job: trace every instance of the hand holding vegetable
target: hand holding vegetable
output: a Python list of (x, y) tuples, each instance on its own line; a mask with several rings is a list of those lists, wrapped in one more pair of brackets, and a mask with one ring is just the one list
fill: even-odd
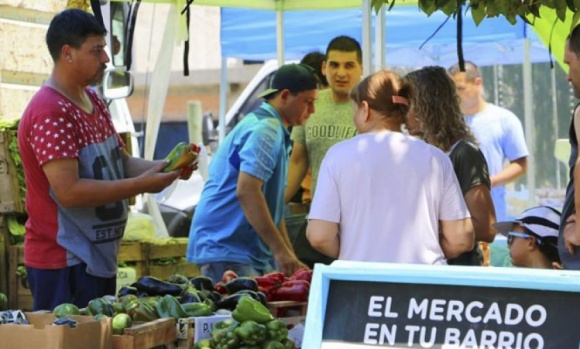
[(164, 160), (170, 162), (163, 170), (163, 172), (168, 172), (177, 170), (181, 170), (180, 175), (180, 179), (188, 179), (197, 167), (196, 162), (201, 149), (195, 144), (188, 144), (184, 142), (179, 142), (167, 156)]

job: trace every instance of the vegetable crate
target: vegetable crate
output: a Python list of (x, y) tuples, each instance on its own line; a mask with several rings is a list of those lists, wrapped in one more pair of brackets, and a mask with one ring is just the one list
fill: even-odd
[(9, 309), (29, 310), (33, 310), (33, 298), (30, 289), (29, 289), (24, 266), (23, 267), (24, 253), (23, 245), (11, 245), (9, 249), (8, 276), (9, 279), (8, 300)]
[(268, 303), (268, 307), (270, 311), (275, 318), (281, 318), (301, 316), (306, 316), (308, 304), (307, 302), (287, 301), (272, 301)]
[(201, 274), (197, 265), (185, 262), (185, 258), (187, 247), (187, 239), (171, 239), (171, 241), (163, 244), (148, 243), (144, 242), (122, 243), (119, 254), (119, 262), (125, 263), (129, 266), (134, 267), (138, 278), (142, 276), (151, 276), (166, 280), (173, 274), (180, 274), (190, 278)]
[(167, 348), (173, 348), (176, 341), (176, 324), (175, 319), (169, 318), (164, 318), (135, 325), (129, 328), (124, 328), (124, 335), (113, 335), (112, 344), (112, 349), (143, 349), (152, 348), (164, 345)]
[(16, 131), (9, 130), (7, 131), (0, 131), (0, 213), (25, 213), (24, 194), (20, 189), (18, 178), (18, 174), (22, 169), (17, 168), (11, 156), (9, 147), (11, 143), (16, 140)]

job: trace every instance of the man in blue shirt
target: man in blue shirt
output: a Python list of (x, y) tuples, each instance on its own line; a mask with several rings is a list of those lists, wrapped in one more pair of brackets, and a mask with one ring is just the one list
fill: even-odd
[(483, 80), (478, 67), (473, 62), (465, 61), (465, 72), (460, 71), (458, 63), (447, 69), (455, 83), (461, 102), (462, 109), (466, 123), (477, 140), (479, 147), (487, 161), (491, 183), (491, 194), (494, 204), (497, 221), (504, 221), (508, 219), (508, 215), (505, 185), (514, 181), (525, 174), (527, 170), (527, 159), (529, 154), (524, 135), (522, 124), (515, 114), (506, 109), (485, 101), (483, 87)]
[(267, 100), (257, 109), (245, 117), (224, 140), (213, 157), (209, 169), (209, 178), (205, 186), (195, 213), (190, 231), (187, 260), (199, 264), (203, 274), (218, 282), (225, 271), (232, 270), (240, 276), (255, 276), (267, 273), (276, 268), (288, 275), (303, 266), (296, 257), (290, 243), (283, 218), (284, 192), (287, 180), (288, 160), (291, 144), (288, 127), (303, 124), (314, 111), (314, 104), (318, 91), (318, 81), (312, 68), (301, 64), (289, 64), (283, 66), (275, 73), (270, 88), (260, 95)]

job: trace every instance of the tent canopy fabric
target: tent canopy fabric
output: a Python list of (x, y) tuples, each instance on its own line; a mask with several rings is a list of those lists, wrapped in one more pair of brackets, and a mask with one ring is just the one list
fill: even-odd
[[(456, 22), (452, 17), (446, 22), (447, 16), (439, 11), (429, 17), (414, 6), (395, 6), (392, 10), (386, 12), (386, 63), (390, 66), (408, 66), (412, 67), (430, 65), (449, 66), (457, 61)], [(464, 58), (480, 65), (507, 64), (520, 63), (524, 61), (524, 38), (530, 39), (530, 62), (547, 62), (550, 58), (548, 51), (530, 27), (520, 20), (514, 26), (503, 18), (488, 18), (476, 27), (467, 10), (464, 22), (463, 40)], [(284, 12), (285, 56), (287, 60), (300, 59), (304, 54), (313, 50), (324, 51), (329, 41), (339, 35), (348, 35), (355, 38), (361, 42), (362, 30), (362, 8), (332, 10), (308, 10)], [(221, 39), (222, 57), (228, 57), (249, 60), (262, 60), (275, 59), (277, 54), (276, 39), (276, 11), (223, 7), (221, 11)], [(421, 45), (442, 25), (441, 29), (420, 49)]]

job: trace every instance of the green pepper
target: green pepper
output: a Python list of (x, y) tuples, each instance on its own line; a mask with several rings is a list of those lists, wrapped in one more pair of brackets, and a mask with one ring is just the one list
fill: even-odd
[(165, 161), (168, 161), (170, 163), (161, 171), (166, 172), (177, 170), (181, 169), (189, 165), (194, 162), (198, 155), (193, 148), (194, 145), (191, 145), (184, 142), (180, 142), (174, 147), (170, 153), (166, 156)]
[(284, 345), (284, 349), (295, 349), (295, 342), (288, 338), (285, 338), (285, 339), (280, 342)]
[(264, 324), (274, 319), (274, 318), (270, 311), (262, 304), (258, 301), (249, 296), (245, 295), (238, 301), (236, 308), (231, 314), (234, 319), (240, 323), (246, 321), (251, 320), (261, 324)]
[(210, 339), (204, 339), (197, 341), (197, 342), (194, 347), (194, 349), (210, 349), (214, 348), (212, 347)]
[(183, 309), (189, 317), (195, 317), (208, 316), (213, 315), (213, 311), (211, 307), (207, 304), (203, 303), (186, 303), (181, 305)]
[(268, 341), (262, 344), (262, 349), (285, 349), (285, 345), (278, 341), (274, 341), (270, 340), (272, 341)]
[(224, 329), (229, 329), (231, 328), (232, 330), (238, 326), (239, 324), (238, 322), (231, 318), (228, 318), (215, 323), (212, 328), (213, 329), (217, 330)]
[(157, 313), (160, 318), (173, 318), (177, 319), (182, 318), (186, 318), (187, 315), (182, 306), (177, 300), (176, 298), (170, 295), (166, 295), (158, 299), (156, 306)]
[(214, 328), (211, 332), (211, 343), (214, 349), (235, 349), (239, 348), (240, 344), (240, 340), (236, 334), (230, 328), (222, 329), (216, 329)]
[(90, 314), (94, 316), (94, 315), (101, 314), (111, 317), (114, 316), (115, 312), (112, 303), (106, 300), (101, 298), (96, 298), (98, 299), (94, 299), (89, 302), (87, 308)]
[(156, 308), (152, 305), (148, 303), (142, 302), (144, 303), (139, 303), (134, 307), (127, 309), (128, 314), (132, 317), (133, 321), (138, 322), (147, 322), (155, 320), (158, 318), (158, 314)]
[(235, 328), (234, 332), (242, 342), (248, 345), (255, 345), (267, 339), (267, 331), (265, 326), (254, 321), (249, 320), (243, 322), (236, 328)]
[(268, 339), (272, 340), (281, 341), (287, 338), (288, 332), (288, 330), (286, 324), (282, 321), (277, 319), (267, 322), (266, 324), (267, 332)]
[(123, 296), (118, 297), (117, 301), (123, 304), (124, 308), (125, 307), (131, 302), (138, 299), (137, 298), (136, 295), (132, 294), (128, 294)]

